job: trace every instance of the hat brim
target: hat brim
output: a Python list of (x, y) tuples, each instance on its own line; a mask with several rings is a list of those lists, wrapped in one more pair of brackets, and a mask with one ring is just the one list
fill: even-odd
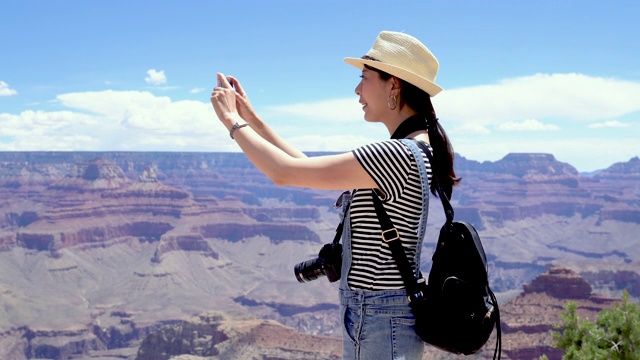
[(374, 60), (370, 60), (359, 58), (350, 58), (348, 57), (343, 59), (347, 64), (351, 65), (361, 70), (367, 65), (385, 72), (397, 77), (419, 88), (424, 91), (432, 97), (444, 90), (439, 85), (412, 72), (405, 69)]

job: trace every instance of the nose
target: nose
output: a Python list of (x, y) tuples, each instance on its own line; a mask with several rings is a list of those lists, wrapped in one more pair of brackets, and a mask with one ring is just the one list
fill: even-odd
[(360, 81), (356, 87), (355, 89), (355, 93), (358, 95), (362, 94), (361, 93), (362, 81)]

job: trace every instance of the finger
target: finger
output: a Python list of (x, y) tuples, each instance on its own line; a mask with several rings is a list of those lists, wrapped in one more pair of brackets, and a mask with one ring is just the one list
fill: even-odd
[(226, 77), (231, 80), (232, 83), (234, 88), (236, 89), (237, 93), (244, 97), (245, 95), (244, 91), (241, 85), (236, 78), (232, 76), (230, 76)]
[(218, 86), (221, 87), (226, 88), (230, 88), (231, 86), (228, 81), (226, 77), (221, 73), (217, 73), (217, 78)]

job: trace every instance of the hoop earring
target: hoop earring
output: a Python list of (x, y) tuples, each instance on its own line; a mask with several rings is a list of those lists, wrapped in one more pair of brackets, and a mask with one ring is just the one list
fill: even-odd
[[(395, 110), (397, 108), (397, 104), (398, 105), (396, 96), (389, 96), (387, 102), (387, 104), (390, 110)], [(395, 100), (393, 101), (394, 105), (392, 106), (391, 107), (390, 100), (391, 99)]]

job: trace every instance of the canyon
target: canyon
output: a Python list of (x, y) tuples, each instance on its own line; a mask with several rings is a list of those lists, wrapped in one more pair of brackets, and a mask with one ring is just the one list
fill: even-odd
[[(298, 284), (293, 274), (293, 265), (316, 256), (323, 243), (332, 240), (339, 213), (331, 207), (339, 193), (288, 187), (276, 187), (239, 153), (59, 152), (0, 152), (0, 359), (52, 358), (139, 359), (186, 355), (217, 359), (334, 359), (340, 356), (337, 286), (321, 278), (308, 284)], [(625, 288), (637, 302), (640, 294), (640, 163), (637, 157), (592, 174), (583, 174), (549, 154), (509, 154), (499, 161), (481, 163), (456, 155), (456, 172), (463, 180), (452, 196), (457, 218), (469, 221), (478, 229), (489, 260), (490, 282), (503, 308), (504, 358), (528, 359), (545, 353), (555, 359), (549, 333), (565, 301), (578, 299), (587, 317), (613, 302)], [(437, 200), (432, 198), (421, 267), (427, 273), (437, 233), (445, 218)], [(556, 291), (566, 280), (573, 284), (569, 295)]]

